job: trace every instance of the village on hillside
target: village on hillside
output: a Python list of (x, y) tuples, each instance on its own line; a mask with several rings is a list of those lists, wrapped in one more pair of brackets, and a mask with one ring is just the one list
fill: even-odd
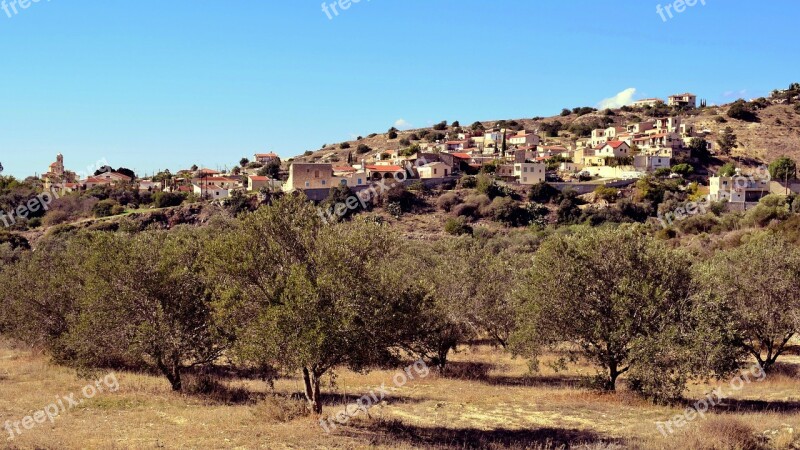
[[(310, 161), (301, 157), (283, 162), (276, 153), (256, 153), (252, 159), (242, 158), (235, 168), (223, 171), (194, 167), (172, 173), (167, 170), (148, 178), (136, 178), (132, 171), (102, 167), (82, 179), (76, 173), (66, 169), (63, 155), (59, 154), (41, 177), (45, 189), (60, 192), (86, 191), (99, 186), (133, 185), (142, 193), (168, 192), (190, 195), (203, 200), (223, 200), (238, 192), (303, 192), (312, 200), (321, 201), (327, 198), (332, 188), (343, 186), (357, 192), (370, 188), (379, 182), (403, 183), (407, 186), (421, 182), (428, 188), (453, 184), (463, 176), (484, 173), (492, 175), (498, 183), (521, 189), (546, 182), (561, 191), (570, 190), (582, 194), (591, 193), (599, 187), (623, 188), (648, 175), (679, 178), (695, 171), (685, 163), (698, 154), (712, 155), (724, 152), (719, 143), (709, 139), (710, 130), (696, 128), (683, 120), (679, 113), (706, 107), (693, 93), (670, 95), (666, 101), (654, 98), (639, 100), (621, 110), (650, 111), (660, 108), (670, 113), (664, 117), (592, 129), (590, 135), (568, 144), (554, 140), (547, 129), (511, 129), (504, 120), (489, 127), (478, 121), (468, 128), (456, 123), (433, 126), (434, 131), (451, 129), (449, 133), (422, 131), (400, 140), (407, 148), (394, 150), (376, 151), (363, 144), (349, 152), (350, 144), (341, 144), (341, 149), (348, 149), (346, 162), (331, 154), (322, 162), (317, 156)], [(731, 210), (746, 210), (768, 194), (800, 193), (800, 185), (790, 180), (772, 180), (749, 169), (709, 174), (707, 186), (701, 188), (707, 201), (725, 201)], [(771, 102), (785, 102), (785, 91), (775, 91)], [(397, 129), (389, 130), (390, 137), (397, 138)], [(613, 115), (614, 111), (606, 110), (605, 115)], [(563, 115), (572, 113), (565, 109)]]

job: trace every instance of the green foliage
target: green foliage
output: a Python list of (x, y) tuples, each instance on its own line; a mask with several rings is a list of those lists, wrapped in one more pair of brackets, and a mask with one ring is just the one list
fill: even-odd
[(340, 149), (347, 149), (351, 148), (351, 144), (348, 142), (344, 142), (340, 144)]
[(691, 175), (694, 171), (694, 169), (691, 165), (684, 163), (673, 166), (671, 170), (673, 173), (678, 174), (684, 177)]
[(736, 166), (732, 163), (728, 163), (724, 164), (719, 170), (719, 176), (722, 177), (732, 177), (736, 175)]
[(372, 152), (372, 148), (371, 148), (365, 144), (359, 144), (356, 150), (356, 154), (361, 155)]
[(162, 192), (158, 192), (153, 195), (153, 200), (155, 208), (162, 208), (178, 206), (183, 203), (185, 199), (184, 195), (178, 193)]
[(461, 188), (468, 189), (476, 188), (477, 186), (477, 178), (474, 176), (466, 175), (462, 175), (462, 176), (459, 181), (459, 185)]
[(443, 121), (439, 123), (438, 123), (433, 126), (433, 130), (440, 131), (446, 130), (448, 128), (447, 121)]
[(797, 166), (794, 160), (787, 157), (781, 157), (769, 164), (769, 172), (773, 180), (780, 181), (784, 181), (795, 180), (797, 173)]
[[(603, 369), (601, 384), (605, 389), (613, 390), (620, 375), (627, 372), (633, 380), (632, 387), (659, 401), (676, 398), (681, 394), (694, 362), (690, 349), (693, 343), (692, 326), (684, 320), (692, 309), (689, 293), (689, 261), (681, 254), (646, 236), (635, 228), (605, 228), (581, 229), (573, 234), (553, 236), (544, 242), (537, 252), (533, 265), (518, 296), (518, 327), (512, 339), (515, 351), (537, 360), (544, 348), (557, 347), (567, 353), (561, 364), (584, 358)], [(566, 348), (562, 346), (565, 341), (574, 345)], [(653, 364), (653, 357), (659, 357), (658, 364)]]
[(747, 104), (748, 103), (740, 99), (732, 104), (728, 111), (727, 115), (731, 118), (748, 122), (758, 122), (759, 118), (753, 110), (751, 106)]
[(619, 190), (611, 187), (600, 186), (594, 191), (595, 197), (599, 200), (603, 200), (608, 202), (613, 203), (617, 201), (619, 197)]
[(738, 145), (738, 138), (733, 131), (732, 127), (726, 127), (720, 136), (717, 142), (719, 146), (720, 150), (722, 154), (727, 155)]
[(459, 217), (455, 218), (450, 218), (446, 221), (444, 229), (446, 233), (456, 236), (465, 235), (471, 235), (473, 231), (472, 227), (467, 223), (464, 217)]
[(696, 294), (700, 299), (706, 323), (713, 326), (714, 347), (731, 350), (714, 353), (720, 357), (735, 358), (734, 362), (726, 361), (723, 366), (733, 366), (744, 361), (744, 354), (754, 357), (765, 370), (770, 370), (779, 358), (787, 349), (788, 343), (800, 328), (796, 312), (800, 306), (800, 250), (774, 233), (763, 233), (755, 236), (741, 247), (718, 253), (709, 261), (698, 266), (696, 275), (700, 288)]
[(119, 206), (119, 204), (114, 200), (107, 199), (97, 202), (94, 206), (92, 210), (95, 217), (100, 218), (112, 216), (114, 211), (114, 207)]
[(561, 192), (546, 182), (541, 182), (541, 183), (531, 186), (530, 190), (528, 194), (528, 199), (533, 202), (547, 204), (552, 202), (561, 196)]

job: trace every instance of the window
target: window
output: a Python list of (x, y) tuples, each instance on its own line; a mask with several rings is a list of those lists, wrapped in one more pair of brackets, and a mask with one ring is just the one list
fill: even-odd
[(433, 169), (433, 173), (434, 175), (438, 174), (438, 169)]
[(357, 179), (357, 184), (360, 185), (362, 184), (362, 179), (360, 178)]
[(308, 182), (305, 182), (305, 187), (308, 188), (310, 187), (310, 182), (306, 181)]
[(326, 180), (322, 180), (321, 183), (324, 187), (326, 184)]

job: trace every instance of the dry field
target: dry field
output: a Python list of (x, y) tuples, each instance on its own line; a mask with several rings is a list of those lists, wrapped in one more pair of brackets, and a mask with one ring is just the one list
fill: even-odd
[[(586, 379), (595, 373), (591, 367), (574, 367), (568, 372), (556, 373), (544, 366), (539, 374), (529, 374), (526, 362), (489, 346), (473, 346), (456, 354), (451, 374), (447, 378), (432, 373), (397, 390), (370, 411), (370, 417), (358, 417), (327, 435), (315, 418), (305, 415), (301, 402), (292, 396), (302, 387), (298, 379), (281, 380), (271, 389), (261, 381), (225, 381), (225, 388), (206, 395), (174, 394), (165, 379), (144, 374), (118, 373), (119, 391), (112, 393), (105, 392), (56, 418), (54, 424), (46, 422), (9, 441), (7, 430), (0, 441), (5, 448), (38, 449), (109, 448), (113, 449), (196, 448), (280, 449), (285, 448), (444, 448), (559, 448), (563, 446), (596, 449), (636, 448), (647, 449), (699, 448), (722, 449), (799, 448), (800, 414), (800, 380), (793, 369), (800, 359), (792, 354), (778, 373), (770, 374), (764, 381), (747, 384), (704, 419), (696, 419), (671, 436), (663, 438), (654, 424), (677, 414), (683, 408), (654, 406), (623, 391), (604, 395), (583, 387)], [(75, 371), (50, 364), (45, 357), (7, 343), (0, 343), (0, 420), (18, 420), (73, 392), (78, 399), (82, 388), (105, 373), (90, 374), (96, 378), (81, 378)], [(363, 376), (343, 370), (336, 373), (335, 386), (326, 383), (326, 416), (339, 411), (345, 404), (383, 384), (390, 385), (397, 370), (375, 371)], [(726, 382), (693, 385), (689, 397), (697, 399)]]

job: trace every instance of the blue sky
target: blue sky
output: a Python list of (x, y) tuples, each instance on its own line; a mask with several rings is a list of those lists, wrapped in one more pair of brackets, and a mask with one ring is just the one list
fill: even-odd
[(800, 80), (796, 24), (800, 1), (705, 0), (664, 22), (656, 10), (659, 0), (363, 0), (329, 20), (318, 0), (187, 0), (149, 1), (43, 0), (9, 15), (0, 10), (0, 160), (9, 175), (24, 176), (42, 172), (60, 151), (64, 154), (68, 168), (79, 172), (100, 159), (147, 174), (161, 168), (180, 169), (196, 164), (214, 168), (234, 165), (241, 157), (273, 150), (285, 158), (322, 145), (389, 129), (398, 119), (418, 128), (443, 120), (471, 121), (555, 115), (564, 107), (592, 105), (632, 87), (635, 99), (691, 91), (713, 103), (760, 96)]

